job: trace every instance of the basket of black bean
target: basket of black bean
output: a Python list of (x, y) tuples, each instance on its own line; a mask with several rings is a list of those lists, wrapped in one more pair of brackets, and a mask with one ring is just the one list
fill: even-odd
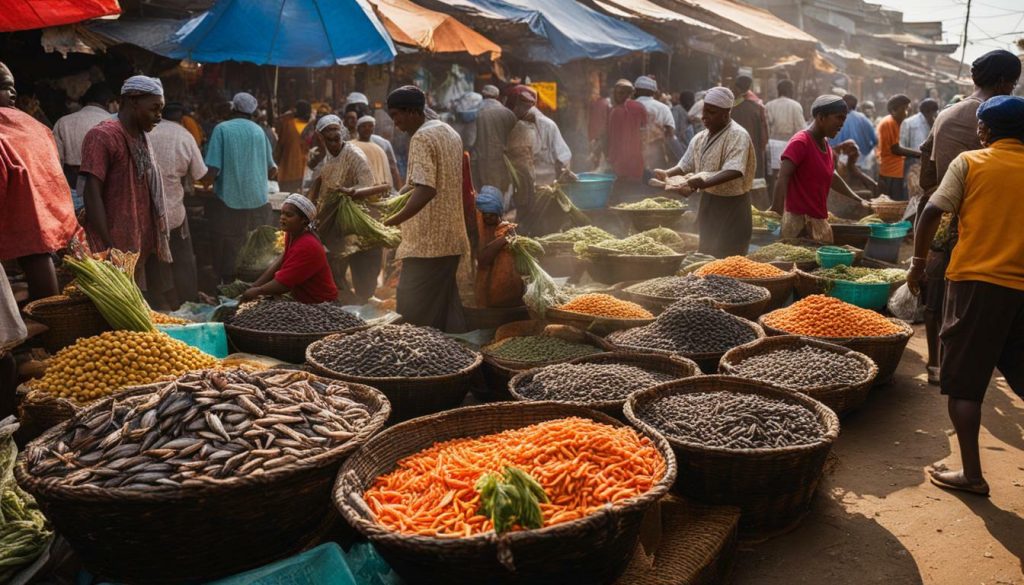
[(670, 276), (657, 278), (632, 284), (624, 288), (622, 292), (625, 297), (644, 306), (653, 311), (661, 311), (678, 300), (708, 298), (712, 300), (715, 306), (731, 314), (751, 320), (755, 320), (766, 311), (772, 295), (766, 288), (742, 282), (734, 278), (716, 275), (701, 277), (692, 274), (684, 276)]
[(631, 393), (673, 380), (701, 375), (700, 369), (693, 361), (679, 356), (649, 353), (623, 352), (610, 352), (580, 358), (564, 363), (535, 368), (518, 374), (510, 380), (508, 390), (516, 401), (552, 401), (576, 404), (599, 410), (626, 422), (622, 410), (625, 401)]
[(757, 324), (714, 307), (712, 301), (708, 299), (678, 301), (668, 308), (651, 324), (613, 333), (604, 339), (616, 348), (637, 351), (650, 351), (680, 355), (696, 362), (704, 373), (712, 374), (717, 372), (719, 361), (726, 351), (766, 336), (763, 329)]
[(377, 326), (352, 332), (332, 335), (311, 344), (306, 350), (306, 360), (314, 372), (324, 376), (368, 385), (382, 391), (391, 403), (392, 413), (389, 424), (457, 407), (461, 404), (473, 383), (473, 378), (482, 360), (481, 355), (433, 328), (402, 324)]
[(486, 384), (484, 388), (474, 387), (472, 391), (475, 397), (482, 401), (509, 400), (513, 398), (507, 389), (510, 379), (520, 372), (535, 368), (569, 361), (577, 358), (605, 352), (612, 346), (599, 337), (570, 326), (554, 324), (548, 325), (536, 321), (524, 322), (520, 326), (496, 331), (496, 341), (481, 348), (483, 359), (481, 369)]
[(736, 377), (715, 375), (677, 380), (631, 394), (623, 410), (630, 423), (646, 432), (657, 431), (668, 439), (677, 457), (679, 472), (674, 490), (697, 501), (715, 505), (733, 505), (742, 509), (741, 532), (749, 539), (765, 538), (793, 528), (808, 510), (832, 445), (839, 433), (839, 419), (831, 409), (809, 397), (780, 387)]
[(385, 397), (375, 389), (296, 371), (272, 370), (256, 373), (240, 370), (194, 370), (172, 381), (133, 388), (100, 400), (30, 443), (18, 459), (14, 470), (19, 485), (34, 496), (54, 528), (69, 542), (87, 569), (115, 583), (191, 583), (206, 582), (266, 564), (295, 553), (320, 540), (336, 518), (328, 495), (342, 462), (383, 426), (391, 410)]
[(225, 324), (225, 331), (232, 344), (241, 352), (267, 356), (291, 363), (303, 363), (308, 345), (333, 333), (349, 332), (365, 328), (369, 325), (360, 317), (343, 309), (341, 304), (333, 303), (307, 304), (293, 301), (265, 300), (254, 303), (241, 305), (238, 310)]
[(841, 416), (859, 407), (866, 399), (878, 372), (878, 367), (868, 356), (845, 347), (801, 336), (780, 336), (766, 338), (732, 349), (723, 356), (720, 365), (720, 373), (770, 383), (803, 393), (823, 403)]

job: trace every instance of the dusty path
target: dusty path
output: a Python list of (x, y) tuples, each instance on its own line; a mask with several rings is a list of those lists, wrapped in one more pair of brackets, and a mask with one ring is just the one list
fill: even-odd
[(827, 471), (810, 514), (795, 531), (757, 546), (744, 547), (739, 554), (733, 582), (737, 585), (857, 585), (879, 583), (894, 585), (1024, 585), (1024, 401), (1014, 396), (1001, 378), (994, 379), (986, 398), (981, 439), (983, 463), (992, 492), (990, 499), (950, 494), (929, 484), (923, 469), (934, 462), (948, 461), (951, 467), (959, 467), (955, 439), (945, 411), (945, 401), (936, 388), (925, 384), (923, 363), (925, 352), (923, 329), (910, 342), (894, 384), (873, 391), (864, 407), (844, 419), (831, 470)]

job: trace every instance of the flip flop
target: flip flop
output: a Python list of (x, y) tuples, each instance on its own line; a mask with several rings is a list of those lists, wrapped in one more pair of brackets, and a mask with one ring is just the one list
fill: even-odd
[(990, 492), (989, 485), (984, 481), (976, 483), (963, 484), (959, 483), (951, 483), (938, 476), (946, 471), (934, 470), (929, 473), (930, 482), (941, 488), (954, 491), (961, 491), (981, 496), (988, 497)]

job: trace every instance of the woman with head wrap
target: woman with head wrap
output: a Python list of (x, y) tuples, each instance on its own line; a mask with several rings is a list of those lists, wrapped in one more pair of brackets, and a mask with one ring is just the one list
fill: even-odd
[(774, 198), (776, 210), (783, 208), (781, 238), (795, 238), (803, 236), (825, 243), (833, 243), (832, 230), (827, 220), (828, 214), (827, 200), (831, 189), (867, 207), (869, 203), (856, 195), (836, 170), (834, 152), (828, 141), (839, 133), (847, 117), (848, 105), (840, 96), (831, 94), (818, 97), (811, 106), (812, 120), (810, 127), (795, 134), (788, 142), (783, 152), (779, 174), (775, 186)]
[[(752, 220), (750, 195), (757, 163), (754, 146), (747, 132), (729, 116), (734, 100), (732, 92), (726, 87), (713, 87), (704, 96), (702, 119), (705, 128), (694, 137), (679, 163), (670, 170), (656, 169), (654, 185), (665, 185), (665, 189), (687, 197), (696, 190), (702, 194), (698, 215), (699, 237), (699, 252), (718, 257), (747, 254), (752, 233)], [(685, 181), (678, 183), (667, 182), (668, 177), (682, 176)]]
[(281, 210), (280, 227), (285, 233), (285, 251), (241, 297), (242, 302), (265, 296), (275, 296), (290, 293), (296, 301), (311, 304), (337, 301), (338, 294), (323, 244), (314, 231), (315, 204), (304, 196), (293, 193), (286, 198)]
[[(364, 303), (375, 293), (382, 260), (382, 251), (380, 247), (362, 248), (355, 237), (340, 230), (337, 215), (340, 198), (347, 197), (358, 200), (373, 198), (389, 191), (391, 185), (377, 182), (362, 150), (343, 140), (344, 129), (338, 116), (330, 115), (319, 120), (317, 129), (325, 148), (325, 157), (319, 174), (310, 190), (310, 199), (319, 205), (318, 226), (328, 250), (328, 254), (335, 280), (345, 303)], [(349, 286), (346, 274), (350, 268), (352, 272), (352, 287)]]
[(502, 308), (523, 306), (524, 282), (516, 270), (514, 256), (507, 248), (508, 238), (515, 236), (516, 225), (503, 220), (503, 199), (501, 191), (490, 185), (481, 188), (476, 198), (476, 223), (478, 236), (477, 265), (474, 291), (477, 308)]
[(907, 282), (915, 293), (925, 272), (925, 260), (944, 212), (955, 213), (959, 222), (959, 237), (946, 270), (947, 285), (941, 336), (940, 377), (941, 393), (948, 396), (948, 411), (958, 438), (963, 470), (932, 469), (930, 481), (943, 488), (987, 495), (990, 489), (982, 474), (978, 441), (982, 402), (994, 370), (998, 367), (1008, 386), (1019, 396), (1024, 397), (1024, 237), (1020, 228), (1020, 218), (1024, 217), (1024, 199), (1021, 195), (1021, 179), (1024, 175), (1024, 98), (1011, 96), (993, 96), (978, 108), (978, 135), (985, 148), (961, 153), (952, 163), (919, 218), (911, 270)]

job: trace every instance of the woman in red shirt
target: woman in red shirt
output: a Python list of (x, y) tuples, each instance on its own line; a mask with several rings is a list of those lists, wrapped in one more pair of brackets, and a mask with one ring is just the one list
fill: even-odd
[(282, 295), (290, 292), (296, 301), (309, 304), (336, 301), (338, 293), (327, 259), (324, 246), (311, 228), (311, 221), (316, 215), (316, 207), (309, 199), (297, 194), (292, 194), (286, 199), (281, 211), (280, 225), (286, 236), (284, 254), (240, 297), (243, 302), (262, 296)]

